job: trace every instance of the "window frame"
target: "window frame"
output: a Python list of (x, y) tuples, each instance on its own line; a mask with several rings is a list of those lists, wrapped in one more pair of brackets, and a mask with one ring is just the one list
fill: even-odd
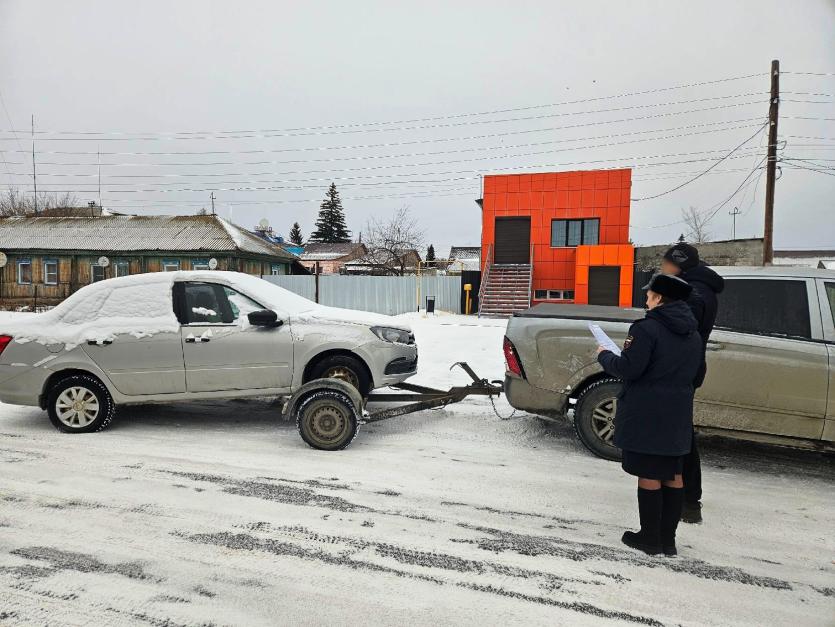
[[(232, 286), (206, 281), (178, 281), (174, 283), (173, 294), (174, 312), (182, 327), (214, 326), (225, 327), (239, 326), (242, 316), (236, 318), (228, 295), (225, 290), (230, 290), (246, 298), (256, 304), (261, 309), (269, 309), (249, 295)], [(188, 285), (202, 285), (211, 287), (220, 306), (222, 317), (231, 317), (231, 322), (220, 321), (222, 322), (190, 321), (190, 313), (187, 308), (186, 289)]]
[[(553, 218), (551, 221), (550, 248), (575, 248), (582, 245), (600, 245), (601, 218), (589, 217), (587, 218)], [(588, 243), (585, 241), (586, 233), (586, 222), (596, 222), (597, 241), (593, 243)], [(580, 223), (579, 244), (569, 244), (570, 232), (570, 227), (572, 223)], [(554, 245), (555, 227), (556, 223), (564, 224), (564, 239), (562, 244)]]
[(195, 258), (191, 260), (191, 267), (193, 271), (208, 271), (210, 270), (208, 258)]
[[(552, 289), (549, 288), (545, 289), (540, 289), (534, 290), (534, 296), (533, 300), (542, 301), (562, 301), (573, 302), (575, 298), (575, 290), (563, 289)], [(559, 294), (559, 296), (554, 296), (551, 294)], [(539, 296), (544, 293), (544, 298)], [(571, 294), (570, 298), (567, 294)]]
[[(130, 262), (127, 260), (117, 260), (113, 262), (113, 275), (115, 279), (122, 276), (130, 276)], [(126, 268), (126, 272), (122, 275), (118, 270), (122, 267)]]
[[(42, 263), (43, 271), (43, 284), (50, 286), (58, 286), (60, 279), (60, 265), (58, 259), (52, 258), (45, 258)], [(50, 273), (47, 268), (50, 264), (55, 266), (54, 274), (55, 278), (51, 283), (48, 279)]]
[[(106, 272), (106, 268), (100, 265), (96, 262), (90, 262), (90, 284), (105, 280), (107, 279)], [(100, 269), (102, 275), (100, 279), (97, 280), (95, 277), (96, 269)]]
[[(34, 277), (33, 268), (33, 263), (31, 258), (21, 258), (16, 260), (16, 279), (18, 285), (32, 285)], [(22, 275), (21, 271), (23, 266), (29, 266), (29, 281), (22, 281)]]
[[(161, 270), (164, 272), (175, 272), (180, 271), (181, 263), (179, 259), (167, 259), (163, 258), (161, 261)], [(166, 269), (170, 266), (174, 266), (176, 269)]]

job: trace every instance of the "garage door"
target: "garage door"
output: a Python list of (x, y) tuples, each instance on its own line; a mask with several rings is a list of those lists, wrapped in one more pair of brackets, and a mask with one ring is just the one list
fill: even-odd
[(620, 267), (593, 266), (589, 268), (588, 304), (592, 305), (598, 305), (619, 306)]
[(528, 264), (530, 260), (530, 238), (531, 232), (530, 217), (495, 218), (495, 241), (494, 264)]

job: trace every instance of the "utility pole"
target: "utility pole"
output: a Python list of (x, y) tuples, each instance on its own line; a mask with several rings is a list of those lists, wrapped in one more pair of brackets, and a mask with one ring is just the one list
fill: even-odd
[(732, 234), (732, 240), (736, 240), (735, 233), (736, 216), (740, 214), (742, 212), (740, 212), (738, 207), (734, 207), (733, 211), (729, 212), (729, 215), (732, 216), (733, 221)]
[(763, 265), (771, 265), (773, 261), (773, 214), (776, 176), (779, 96), (779, 60), (773, 60), (771, 64), (771, 89), (770, 96), (768, 146), (766, 172), (765, 216), (764, 235)]
[(210, 199), (211, 197), (212, 209), (212, 214), (214, 217), (215, 213), (215, 203), (214, 205), (215, 197), (214, 192), (211, 192)]
[(38, 202), (37, 191), (36, 172), (35, 149), (34, 122), (34, 116), (32, 113), (31, 120), (32, 146), (32, 154), (33, 176), (34, 198), (34, 213), (37, 217), (38, 213)]

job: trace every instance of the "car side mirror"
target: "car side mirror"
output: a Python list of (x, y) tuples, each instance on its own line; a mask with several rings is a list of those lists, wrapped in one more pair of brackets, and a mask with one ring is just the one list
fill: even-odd
[(283, 321), (278, 319), (278, 316), (276, 312), (271, 310), (258, 310), (248, 314), (249, 323), (254, 326), (273, 327), (278, 327), (283, 325)]

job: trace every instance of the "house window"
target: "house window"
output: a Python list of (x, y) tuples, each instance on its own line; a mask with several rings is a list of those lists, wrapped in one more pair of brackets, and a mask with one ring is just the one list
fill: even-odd
[(58, 285), (58, 260), (44, 260), (44, 285)]
[(162, 264), (162, 271), (166, 272), (180, 271), (180, 261), (172, 259), (163, 259)]
[(552, 220), (551, 239), (551, 247), (575, 247), (581, 245), (595, 245), (599, 243), (600, 220), (595, 218), (593, 219), (563, 220)]
[(192, 269), (196, 271), (201, 270), (210, 270), (209, 263), (208, 259), (203, 258), (201, 259), (192, 259)]
[(32, 283), (32, 266), (31, 259), (19, 259), (17, 262), (17, 283), (23, 285), (27, 285)]
[(535, 290), (534, 297), (535, 300), (574, 300), (574, 290)]
[(105, 267), (97, 264), (91, 264), (91, 283), (93, 283), (107, 279), (106, 278), (105, 271)]
[(270, 271), (271, 275), (275, 276), (278, 275), (282, 275), (286, 274), (285, 267), (283, 264), (271, 264)]
[(120, 260), (113, 263), (114, 273), (114, 277), (126, 276), (130, 275), (130, 271), (129, 262), (124, 260)]

